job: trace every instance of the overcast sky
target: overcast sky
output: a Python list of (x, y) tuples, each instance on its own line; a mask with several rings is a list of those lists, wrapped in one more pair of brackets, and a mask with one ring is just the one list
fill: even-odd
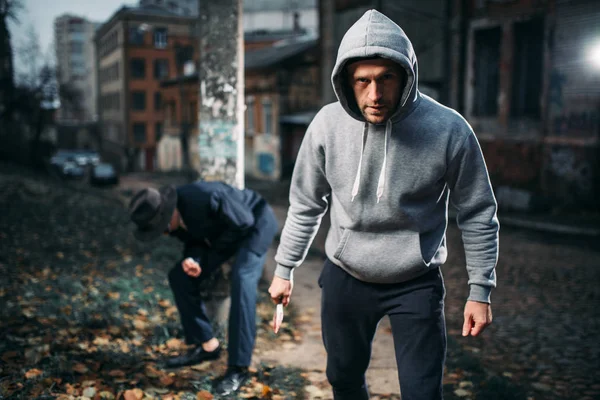
[(50, 46), (53, 41), (53, 22), (56, 17), (66, 13), (84, 17), (90, 20), (98, 22), (104, 22), (117, 10), (123, 5), (134, 5), (138, 2), (135, 0), (21, 0), (25, 6), (19, 16), (19, 23), (10, 25), (13, 42), (17, 47), (21, 46), (29, 29), (33, 27), (39, 38), (40, 46), (43, 54), (47, 54)]

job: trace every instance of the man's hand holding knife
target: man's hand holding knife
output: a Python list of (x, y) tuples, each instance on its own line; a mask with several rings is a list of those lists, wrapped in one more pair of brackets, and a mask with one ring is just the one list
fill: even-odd
[(268, 291), (273, 301), (276, 305), (276, 309), (273, 318), (273, 329), (275, 333), (278, 333), (282, 323), (284, 314), (283, 307), (289, 305), (291, 293), (293, 288), (293, 284), (292, 280), (288, 280), (275, 276)]

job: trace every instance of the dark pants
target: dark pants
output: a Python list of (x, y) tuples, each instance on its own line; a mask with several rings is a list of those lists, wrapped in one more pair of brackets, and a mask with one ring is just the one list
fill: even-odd
[[(256, 254), (243, 245), (238, 251), (231, 271), (231, 303), (228, 334), (228, 351), (229, 357), (228, 364), (238, 366), (250, 366), (256, 335), (256, 309), (258, 285), (266, 258), (266, 254)], [(200, 344), (214, 337), (213, 330), (204, 305), (201, 299), (198, 287), (203, 275), (197, 278), (190, 277), (184, 272), (180, 262), (169, 272), (169, 281), (181, 319), (187, 343), (192, 344)]]
[(446, 335), (444, 313), (444, 300), (445, 290), (441, 273), (438, 268), (410, 281), (397, 284), (374, 284), (357, 280), (327, 259), (319, 280), (322, 291), (321, 318), (323, 339), (327, 354), (327, 377), (333, 388), (334, 398), (338, 400), (367, 400), (369, 396), (365, 378), (365, 374), (371, 358), (371, 347), (378, 323), (386, 314), (391, 322), (402, 400), (442, 400), (442, 381), (446, 350)]

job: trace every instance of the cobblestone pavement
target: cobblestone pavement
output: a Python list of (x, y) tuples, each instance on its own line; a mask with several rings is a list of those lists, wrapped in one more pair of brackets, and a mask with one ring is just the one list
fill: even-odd
[[(498, 376), (520, 390), (508, 390), (505, 395), (498, 393), (493, 399), (520, 399), (535, 400), (550, 399), (587, 400), (600, 399), (600, 300), (600, 248), (597, 237), (581, 237), (513, 228), (503, 225), (501, 221), (499, 262), (497, 268), (497, 286), (492, 295), (493, 323), (479, 338), (462, 338), (463, 308), (468, 292), (464, 253), (459, 229), (453, 221), (449, 224), (447, 241), (449, 249), (449, 258), (443, 269), (447, 292), (446, 303), (446, 315), (449, 340), (456, 341), (469, 357), (458, 356), (462, 359), (470, 358), (466, 365), (449, 368), (445, 381), (462, 368), (466, 370), (482, 368), (487, 376)], [(387, 365), (393, 368), (393, 352), (375, 350), (371, 366)], [(318, 251), (323, 251), (328, 218), (326, 217), (312, 247)], [(473, 386), (468, 395), (464, 392), (458, 397), (467, 398), (488, 399), (493, 389), (487, 388), (485, 395), (478, 395), (479, 389)], [(373, 346), (378, 346), (378, 340), (387, 348), (385, 336), (378, 333)], [(389, 374), (387, 387), (395, 387), (393, 374)], [(267, 188), (257, 185), (258, 189), (268, 195)], [(449, 362), (456, 356), (449, 354)], [(276, 196), (269, 201), (279, 201)], [(303, 272), (296, 273), (298, 279)], [(283, 223), (285, 211), (281, 218)], [(495, 381), (491, 379), (484, 384)]]
[[(502, 227), (500, 237), (500, 255), (497, 269), (498, 285), (492, 296), (493, 323), (482, 337), (471, 340), (461, 339), (459, 329), (450, 329), (449, 334), (465, 345), (468, 350), (481, 359), (483, 367), (506, 377), (526, 388), (528, 397), (535, 399), (600, 399), (600, 317), (598, 311), (600, 304), (600, 249), (595, 238), (577, 238), (519, 230)], [(461, 327), (463, 302), (467, 292), (463, 253), (458, 228), (451, 226), (448, 233), (449, 259), (443, 270), (448, 293), (446, 307), (448, 327)]]

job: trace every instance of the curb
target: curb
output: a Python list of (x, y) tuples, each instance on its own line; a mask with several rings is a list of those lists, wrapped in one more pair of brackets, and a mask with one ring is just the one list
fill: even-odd
[(500, 223), (515, 227), (531, 229), (546, 232), (564, 234), (572, 235), (591, 236), (591, 237), (600, 236), (600, 229), (581, 227), (570, 225), (565, 225), (549, 222), (532, 221), (508, 216), (499, 216)]

